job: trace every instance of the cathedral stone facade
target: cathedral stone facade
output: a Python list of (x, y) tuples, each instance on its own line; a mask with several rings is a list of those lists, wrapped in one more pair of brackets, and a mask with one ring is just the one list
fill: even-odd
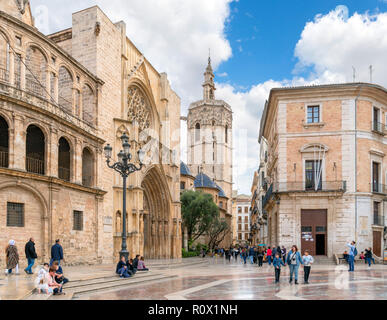
[[(190, 105), (187, 118), (188, 139), (187, 144), (188, 153), (187, 158), (187, 164), (193, 176), (198, 176), (203, 175), (207, 176), (212, 180), (214, 187), (217, 191), (214, 195), (214, 201), (218, 204), (218, 196), (223, 199), (222, 203), (221, 217), (226, 219), (231, 229), (232, 219), (232, 187), (233, 183), (232, 174), (232, 150), (233, 146), (232, 137), (232, 130), (233, 118), (231, 106), (224, 101), (215, 99), (215, 90), (214, 75), (211, 64), (210, 57), (204, 74), (203, 93), (203, 99)], [(232, 231), (221, 245), (228, 246), (232, 244)], [(218, 195), (219, 192), (222, 196)]]
[[(41, 261), (49, 259), (50, 247), (57, 238), (61, 239), (67, 264), (96, 263), (110, 263), (116, 260), (121, 247), (122, 215), (127, 215), (128, 247), (131, 255), (140, 254), (150, 258), (181, 258), (181, 218), (179, 197), (180, 149), (179, 131), (180, 127), (180, 99), (171, 88), (165, 73), (159, 73), (127, 37), (125, 22), (114, 23), (96, 6), (73, 14), (71, 28), (44, 37), (34, 26), (29, 1), (1, 0), (0, 5), (0, 246), (0, 260), (4, 261), (4, 249), (10, 239), (14, 239), (21, 253), (26, 240), (35, 237), (37, 252)], [(102, 150), (106, 142), (113, 146), (113, 154), (118, 154), (122, 146), (119, 138), (124, 132), (129, 136), (133, 156), (141, 148), (147, 152), (146, 167), (128, 178), (127, 201), (127, 213), (122, 213), (122, 178), (106, 165)]]

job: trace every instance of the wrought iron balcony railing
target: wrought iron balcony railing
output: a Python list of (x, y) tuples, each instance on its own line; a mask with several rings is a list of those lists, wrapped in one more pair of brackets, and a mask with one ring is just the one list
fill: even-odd
[(385, 226), (385, 220), (384, 216), (374, 215), (373, 220), (373, 224), (377, 226)]
[(45, 174), (44, 167), (44, 161), (41, 161), (43, 160), (27, 157), (26, 158), (26, 171), (29, 172), (38, 174), (43, 175)]
[(376, 121), (372, 121), (371, 123), (372, 131), (380, 134), (385, 135), (387, 130), (386, 129), (386, 125), (382, 123)]
[(265, 208), (268, 202), (273, 198), (274, 194), (282, 193), (295, 192), (346, 192), (346, 181), (321, 181), (317, 188), (307, 182), (287, 182), (275, 183), (271, 184), (263, 199), (262, 208)]
[(274, 183), (273, 188), (273, 192), (277, 193), (292, 192), (322, 192), (337, 191), (346, 192), (346, 181), (321, 181), (317, 188), (313, 183), (311, 184), (307, 182), (294, 182)]
[(0, 69), (0, 81), (5, 82), (7, 82), (8, 84), (9, 80), (9, 71), (5, 69), (1, 68)]
[(63, 180), (68, 181), (70, 181), (70, 169), (61, 167), (58, 167), (58, 177)]
[(373, 182), (371, 185), (371, 189), (372, 193), (387, 194), (387, 186), (383, 184), (378, 184), (380, 183)]
[(9, 164), (9, 153), (5, 151), (0, 151), (0, 167), (7, 168), (8, 168)]

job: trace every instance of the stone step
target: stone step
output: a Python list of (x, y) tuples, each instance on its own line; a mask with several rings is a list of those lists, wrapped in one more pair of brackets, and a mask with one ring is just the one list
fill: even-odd
[[(65, 297), (68, 296), (67, 299), (75, 299), (80, 296), (98, 292), (115, 289), (120, 289), (129, 287), (137, 284), (141, 284), (146, 282), (157, 281), (167, 279), (176, 278), (176, 275), (171, 276), (163, 275), (154, 275), (147, 277), (136, 277), (125, 279), (119, 278), (120, 281), (114, 282), (103, 283), (89, 284), (91, 285), (75, 288), (71, 288), (67, 289), (65, 286), (64, 291), (66, 292), (66, 296), (60, 296), (62, 300), (67, 298)], [(49, 298), (50, 300), (57, 299), (54, 296)]]
[[(65, 289), (75, 288), (79, 287), (83, 287), (95, 284), (108, 283), (122, 282), (123, 279), (121, 278), (117, 275), (114, 276), (100, 277), (82, 280), (71, 281), (64, 286)], [(146, 272), (142, 273), (137, 272), (133, 278), (137, 278), (140, 279), (145, 279), (148, 277), (157, 276), (161, 274), (144, 273)], [(127, 278), (128, 280), (132, 278)]]

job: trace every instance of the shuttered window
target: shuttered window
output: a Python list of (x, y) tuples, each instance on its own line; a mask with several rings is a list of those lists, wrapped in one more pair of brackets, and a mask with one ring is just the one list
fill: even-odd
[(84, 230), (83, 229), (83, 212), (81, 211), (73, 211), (73, 230), (80, 231)]
[(24, 204), (7, 202), (7, 227), (24, 227)]

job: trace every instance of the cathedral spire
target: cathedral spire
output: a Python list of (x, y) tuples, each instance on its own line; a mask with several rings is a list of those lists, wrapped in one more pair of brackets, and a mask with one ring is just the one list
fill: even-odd
[(211, 58), (210, 53), (209, 51), (208, 64), (204, 74), (203, 93), (203, 99), (206, 100), (214, 100), (215, 98), (215, 90), (216, 90), (214, 82), (214, 75), (213, 70), (211, 64)]

